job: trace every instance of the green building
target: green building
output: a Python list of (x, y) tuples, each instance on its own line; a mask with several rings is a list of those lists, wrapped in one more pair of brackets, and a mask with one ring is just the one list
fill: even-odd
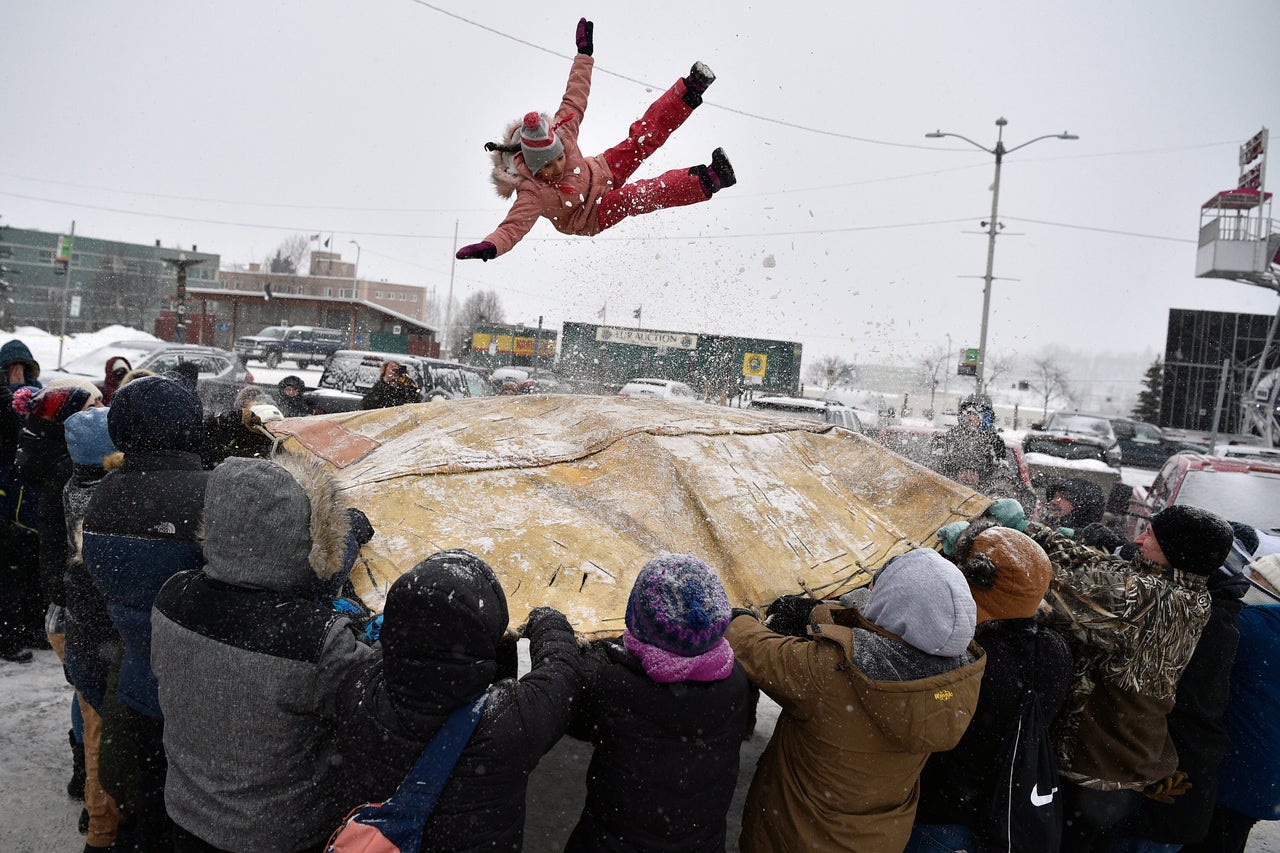
[[(64, 307), (66, 333), (91, 331), (115, 324), (152, 332), (162, 311), (168, 310), (177, 285), (174, 268), (160, 259), (165, 254), (172, 256), (175, 250), (146, 245), (104, 240), (77, 234), (68, 252), (63, 234), (0, 226), (0, 253), (10, 286), (8, 301), (0, 306), (0, 327), (11, 329), (20, 325), (36, 326), (57, 334), (62, 329)], [(183, 252), (188, 261), (201, 261), (187, 269), (189, 287), (211, 284), (218, 279), (219, 254), (199, 253), (193, 245), (191, 252)]]
[(560, 358), (556, 369), (562, 378), (603, 393), (613, 393), (631, 378), (648, 377), (682, 381), (707, 398), (732, 397), (749, 388), (759, 393), (790, 395), (799, 394), (802, 345), (797, 342), (687, 332), (654, 330), (568, 322), (563, 325)]

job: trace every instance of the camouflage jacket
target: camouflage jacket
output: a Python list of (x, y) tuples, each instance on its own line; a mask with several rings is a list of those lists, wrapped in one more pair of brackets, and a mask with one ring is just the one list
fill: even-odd
[(1026, 531), (1047, 552), (1056, 574), (1045, 599), (1052, 609), (1050, 623), (1063, 632), (1072, 648), (1074, 663), (1072, 690), (1056, 731), (1061, 775), (1079, 785), (1100, 790), (1139, 789), (1170, 774), (1177, 766), (1177, 756), (1167, 731), (1166, 716), (1172, 707), (1177, 684), (1210, 613), (1210, 599), (1204, 577), (1155, 564), (1138, 554), (1126, 561), (1082, 545), (1040, 524), (1031, 524)]

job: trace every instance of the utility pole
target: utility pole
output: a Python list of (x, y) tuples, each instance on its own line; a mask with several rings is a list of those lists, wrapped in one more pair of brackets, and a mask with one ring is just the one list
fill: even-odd
[(446, 306), (444, 328), (443, 332), (444, 336), (442, 356), (447, 359), (451, 354), (450, 329), (452, 314), (453, 289), (459, 226), (459, 222), (455, 219), (455, 226), (449, 284)]
[(1003, 141), (1003, 130), (1008, 120), (1000, 116), (995, 123), (998, 128), (997, 144), (991, 149), (961, 135), (938, 130), (925, 134), (926, 138), (956, 137), (995, 156), (995, 170), (992, 188), (992, 207), (989, 221), (981, 224), (987, 228), (988, 244), (983, 294), (983, 303), (976, 377), (975, 394), (982, 394), (985, 390), (985, 364), (987, 353), (987, 336), (996, 236), (1000, 226), (997, 222), (1002, 162), (1005, 155), (1043, 139), (1050, 138), (1077, 140), (1079, 136), (1068, 133), (1042, 135), (1010, 148), (1005, 147)]
[[(59, 349), (57, 365), (58, 370), (62, 367), (68, 305), (68, 300), (72, 271), (73, 247), (75, 231), (75, 220), (71, 222), (70, 235), (66, 238), (65, 251), (66, 261), (64, 285), (61, 311), (59, 335)], [(63, 254), (59, 252), (59, 259)]]

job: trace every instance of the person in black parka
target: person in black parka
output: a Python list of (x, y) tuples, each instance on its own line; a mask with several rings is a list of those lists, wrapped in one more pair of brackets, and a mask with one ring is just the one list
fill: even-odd
[(361, 400), (361, 409), (366, 410), (394, 407), (422, 401), (422, 390), (408, 374), (407, 367), (391, 360), (384, 362), (379, 379), (369, 390)]
[(1005, 741), (1019, 725), (1024, 693), (1034, 680), (1046, 727), (1051, 726), (1066, 700), (1071, 679), (1072, 659), (1065, 639), (1053, 629), (1036, 623), (1035, 615), (1053, 577), (1053, 569), (1043, 549), (1024, 534), (980, 518), (956, 539), (953, 557), (968, 581), (977, 607), (976, 640), (986, 652), (987, 661), (974, 718), (957, 745), (950, 751), (932, 753), (920, 776), (920, 796), (908, 853), (940, 849), (931, 845), (962, 840), (966, 849), (991, 849), (983, 833), (997, 785), (1002, 784), (1000, 762)]
[(488, 691), (489, 697), (474, 733), (460, 756), (425, 827), (421, 851), (520, 851), (523, 844), (526, 788), (530, 772), (564, 733), (580, 700), (582, 669), (576, 639), (564, 615), (547, 606), (533, 609), (522, 633), (530, 641), (531, 671), (519, 680), (500, 677), (499, 646), (508, 627), (508, 606), (498, 578), (484, 561), (466, 550), (446, 550), (428, 557), (395, 581), (388, 591), (381, 630), (382, 659), (341, 689), (337, 701), (339, 747), (343, 760), (344, 794), (352, 807), (367, 801), (380, 802), (392, 795), (451, 712)]
[(732, 613), (722, 585), (712, 569), (694, 556), (665, 554), (648, 561), (633, 585), (626, 613), (626, 630), (620, 639), (594, 642), (584, 657), (589, 669), (584, 701), (568, 733), (596, 745), (587, 773), (587, 796), (584, 809), (565, 851), (725, 851), (727, 814), (737, 781), (739, 750), (750, 714), (747, 676), (723, 636)]

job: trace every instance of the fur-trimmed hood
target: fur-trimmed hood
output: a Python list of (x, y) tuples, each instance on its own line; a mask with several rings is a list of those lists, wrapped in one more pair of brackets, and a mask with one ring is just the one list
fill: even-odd
[(310, 458), (281, 456), (270, 460), (231, 457), (210, 472), (204, 506), (204, 552), (208, 577), (239, 586), (305, 594), (340, 571), (349, 521), (335, 483), (322, 462)]
[[(493, 163), (491, 179), (498, 195), (504, 198), (512, 198), (522, 181), (534, 178), (532, 174), (525, 164), (520, 148), (520, 136), (523, 117), (518, 117), (510, 122), (501, 136), (501, 142), (495, 145), (491, 143), (490, 156)], [(551, 128), (553, 119), (545, 113), (541, 113), (543, 119)]]

